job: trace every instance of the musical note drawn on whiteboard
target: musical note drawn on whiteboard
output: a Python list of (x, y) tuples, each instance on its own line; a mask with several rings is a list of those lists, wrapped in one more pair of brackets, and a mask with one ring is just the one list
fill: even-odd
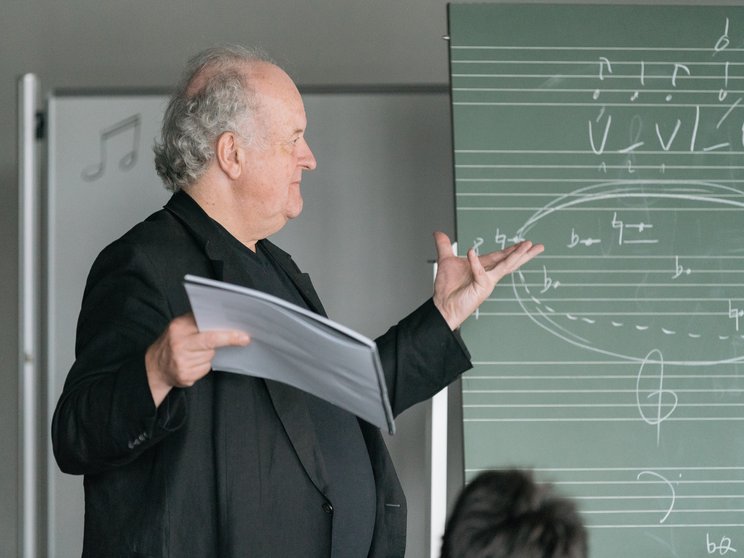
[[(100, 152), (100, 158), (98, 163), (85, 167), (81, 174), (82, 178), (87, 181), (94, 181), (100, 178), (105, 173), (108, 155), (108, 147), (115, 138), (121, 137), (126, 141), (123, 145), (126, 151), (119, 161), (119, 167), (123, 172), (133, 168), (136, 163), (139, 149), (141, 117), (138, 113), (116, 123), (101, 131), (99, 140)], [(120, 146), (120, 142), (116, 142), (116, 147)], [(131, 134), (131, 136), (123, 136), (123, 134)]]

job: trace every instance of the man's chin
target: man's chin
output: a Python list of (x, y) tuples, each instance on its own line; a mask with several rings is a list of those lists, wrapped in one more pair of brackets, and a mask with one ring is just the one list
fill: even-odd
[(288, 220), (292, 220), (297, 218), (301, 214), (303, 209), (303, 205), (304, 205), (302, 201), (300, 201), (300, 203), (295, 207), (288, 210), (286, 215)]

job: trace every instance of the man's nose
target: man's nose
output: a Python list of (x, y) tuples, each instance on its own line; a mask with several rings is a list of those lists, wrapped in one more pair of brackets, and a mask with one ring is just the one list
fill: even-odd
[(317, 162), (314, 155), (311, 150), (307, 141), (303, 139), (303, 145), (304, 149), (300, 156), (300, 162), (302, 167), (308, 170), (312, 170), (316, 168)]

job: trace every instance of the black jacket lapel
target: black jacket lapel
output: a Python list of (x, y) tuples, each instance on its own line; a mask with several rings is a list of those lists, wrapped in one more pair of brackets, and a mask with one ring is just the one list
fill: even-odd
[[(308, 426), (312, 425), (304, 393), (293, 387), (276, 381), (266, 380), (266, 385), (276, 411), (292, 445), (309, 477), (321, 493), (326, 494), (328, 485), (327, 474), (323, 460), (318, 450), (319, 446), (313, 429)], [(215, 226), (209, 217), (193, 199), (184, 192), (179, 192), (174, 195), (164, 208), (174, 215), (191, 234), (199, 245), (203, 247), (206, 257), (211, 261), (214, 272), (214, 279), (252, 288), (254, 283), (250, 276), (242, 271), (217, 233)], [(299, 270), (289, 255), (268, 241), (264, 242), (269, 254), (287, 273), (299, 290), (312, 310), (325, 315), (325, 312), (308, 276)]]
[(307, 273), (302, 273), (292, 259), (290, 255), (279, 248), (268, 240), (263, 240), (263, 246), (267, 253), (287, 274), (296, 286), (311, 310), (323, 316), (327, 315)]

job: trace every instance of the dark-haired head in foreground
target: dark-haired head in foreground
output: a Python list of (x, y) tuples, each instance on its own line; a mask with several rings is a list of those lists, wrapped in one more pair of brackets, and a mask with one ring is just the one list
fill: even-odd
[(530, 472), (517, 470), (489, 471), (482, 473), (466, 486), (458, 498), (447, 525), (443, 539), (441, 558), (587, 558), (587, 537), (585, 528), (573, 502), (556, 494), (551, 485), (535, 483)]

